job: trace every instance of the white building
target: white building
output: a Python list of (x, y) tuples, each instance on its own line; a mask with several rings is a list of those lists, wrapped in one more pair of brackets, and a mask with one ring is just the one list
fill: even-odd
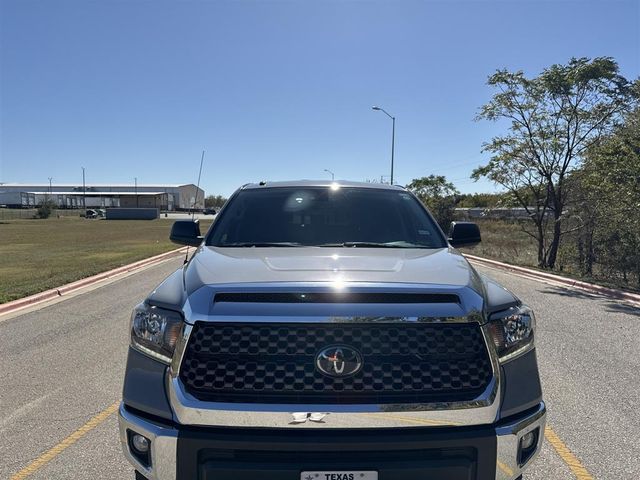
[(86, 208), (131, 207), (158, 208), (162, 210), (187, 210), (193, 208), (200, 209), (204, 208), (205, 191), (193, 184), (146, 184), (142, 185), (124, 184), (86, 184), (84, 190), (82, 184), (23, 184), (8, 183), (0, 185), (0, 205), (15, 208), (34, 208), (46, 199), (51, 199), (61, 208)]

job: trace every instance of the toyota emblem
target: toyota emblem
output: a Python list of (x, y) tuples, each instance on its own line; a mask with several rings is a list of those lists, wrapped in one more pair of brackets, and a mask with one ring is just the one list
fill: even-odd
[(361, 370), (362, 366), (362, 357), (358, 351), (351, 347), (343, 345), (333, 345), (325, 348), (318, 353), (316, 357), (316, 366), (319, 371), (324, 374), (333, 377), (346, 377), (355, 374)]

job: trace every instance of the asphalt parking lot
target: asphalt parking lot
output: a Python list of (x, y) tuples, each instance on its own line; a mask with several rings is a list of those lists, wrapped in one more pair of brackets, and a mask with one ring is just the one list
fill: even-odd
[[(120, 451), (114, 407), (120, 399), (125, 358), (128, 342), (128, 322), (131, 309), (168, 274), (180, 266), (182, 258), (176, 258), (88, 292), (30, 312), (0, 319), (0, 376), (4, 385), (0, 392), (0, 478), (59, 479), (132, 479), (133, 473)], [(541, 455), (525, 476), (525, 480), (605, 479), (634, 480), (640, 478), (640, 411), (637, 406), (640, 402), (640, 308), (535, 281), (484, 267), (477, 267), (511, 289), (536, 310), (538, 322), (537, 347), (550, 428)]]

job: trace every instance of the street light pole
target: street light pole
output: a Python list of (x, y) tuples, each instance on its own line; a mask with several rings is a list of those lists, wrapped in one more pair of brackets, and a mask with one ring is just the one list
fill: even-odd
[(395, 137), (395, 117), (392, 117), (392, 137), (391, 158), (391, 175), (390, 184), (393, 185), (394, 181), (394, 153), (395, 147), (394, 149)]
[(324, 169), (324, 171), (330, 173), (332, 177), (332, 182), (334, 179), (334, 173), (331, 171), (327, 169)]
[(140, 207), (139, 206), (138, 196), (137, 189), (137, 177), (134, 177), (135, 188), (136, 202), (136, 208)]
[(390, 114), (382, 108), (377, 106), (373, 106), (372, 109), (374, 110), (381, 111), (387, 115), (388, 117), (392, 119), (392, 134), (391, 157), (391, 171), (390, 182), (393, 186), (394, 172), (394, 155), (395, 133), (395, 117)]

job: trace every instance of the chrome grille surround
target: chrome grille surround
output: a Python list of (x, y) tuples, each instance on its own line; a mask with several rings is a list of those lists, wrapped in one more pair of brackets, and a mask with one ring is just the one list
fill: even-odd
[[(216, 291), (238, 291), (238, 285), (209, 289), (187, 300), (183, 312), (187, 323), (178, 342), (174, 356), (166, 378), (166, 389), (176, 420), (183, 425), (257, 427), (280, 428), (380, 428), (458, 426), (491, 424), (497, 419), (500, 402), (500, 369), (497, 357), (485, 325), (485, 318), (482, 312), (483, 301), (480, 295), (468, 287), (409, 285), (412, 289), (424, 292), (427, 286), (430, 291), (454, 292), (461, 298), (460, 305), (435, 306), (435, 316), (420, 316), (427, 312), (431, 313), (433, 306), (417, 305), (401, 309), (403, 316), (324, 315), (319, 317), (314, 309), (308, 314), (276, 316), (267, 311), (262, 315), (248, 315), (245, 309), (238, 315), (217, 315), (211, 305), (203, 306), (203, 297), (210, 301)], [(202, 401), (189, 394), (179, 377), (182, 361), (195, 321), (247, 324), (279, 321), (289, 324), (342, 323), (387, 323), (403, 324), (428, 323), (479, 323), (491, 364), (492, 375), (485, 389), (475, 399), (462, 401), (439, 401), (435, 402), (331, 404), (321, 402), (300, 404), (282, 403), (241, 403)], [(376, 284), (378, 288), (399, 289), (408, 287), (402, 284), (384, 285)], [(247, 285), (255, 290), (265, 289), (265, 285)], [(355, 288), (369, 289), (372, 285), (360, 285)], [(283, 286), (291, 291), (291, 285)], [(309, 420), (298, 421), (306, 416)], [(310, 420), (314, 417), (320, 421)]]

